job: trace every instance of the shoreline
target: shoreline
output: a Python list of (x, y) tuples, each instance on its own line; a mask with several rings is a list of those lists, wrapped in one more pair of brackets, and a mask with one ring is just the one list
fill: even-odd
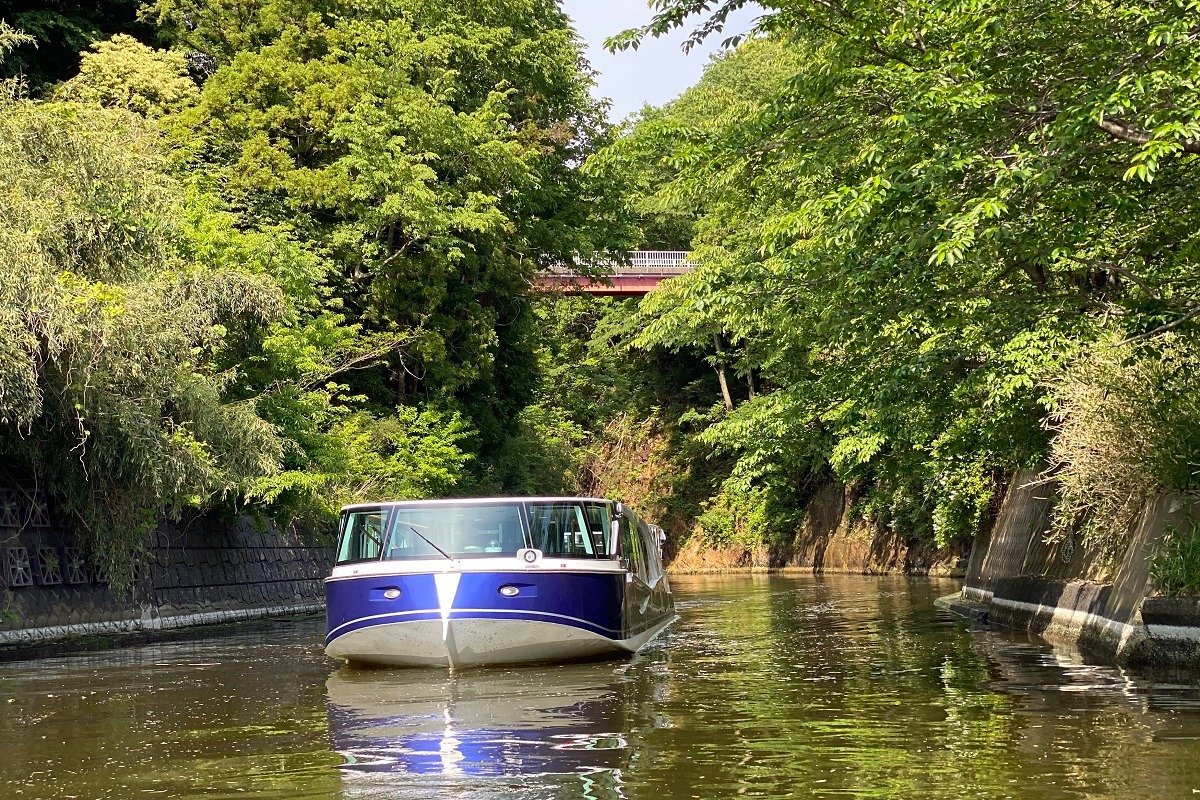
[(748, 565), (744, 566), (704, 568), (687, 567), (679, 569), (667, 567), (667, 576), (724, 575), (773, 574), (808, 575), (818, 576), (827, 575), (854, 575), (866, 577), (891, 577), (934, 578), (948, 580), (963, 580), (966, 574), (962, 571), (946, 570), (911, 571), (899, 570), (874, 570), (867, 568), (831, 568), (815, 569), (811, 566), (793, 565), (771, 566)]

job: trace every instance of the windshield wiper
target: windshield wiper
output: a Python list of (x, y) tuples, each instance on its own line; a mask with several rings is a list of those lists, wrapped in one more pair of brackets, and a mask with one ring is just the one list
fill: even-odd
[(423, 534), (412, 524), (406, 522), (401, 524), (403, 524), (407, 527), (416, 535), (447, 559), (452, 561), (456, 560), (454, 558)]

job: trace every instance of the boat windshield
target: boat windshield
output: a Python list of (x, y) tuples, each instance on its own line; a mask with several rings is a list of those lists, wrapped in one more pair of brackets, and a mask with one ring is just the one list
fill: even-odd
[(388, 524), (388, 535), (384, 559), (470, 558), (513, 556), (525, 545), (518, 504), (474, 504), (452, 505), (443, 504), (435, 506), (393, 507)]
[(612, 519), (611, 503), (597, 501), (556, 500), (527, 503), (529, 539), (525, 536), (521, 503), (443, 503), (424, 505), (392, 505), (347, 511), (343, 518), (336, 563), (342, 564), (362, 561), (453, 558), (513, 557), (525, 546), (535, 547), (552, 556), (576, 558), (610, 558)]

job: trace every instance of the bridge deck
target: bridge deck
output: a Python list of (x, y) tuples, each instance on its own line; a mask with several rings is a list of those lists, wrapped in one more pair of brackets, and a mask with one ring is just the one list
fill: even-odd
[(539, 275), (536, 285), (540, 288), (574, 294), (581, 293), (610, 296), (627, 297), (644, 295), (658, 286), (661, 281), (690, 272), (694, 265), (687, 259), (688, 251), (634, 251), (629, 254), (629, 264), (599, 263), (592, 265), (592, 271), (607, 273), (604, 277), (593, 279), (576, 270), (558, 269)]

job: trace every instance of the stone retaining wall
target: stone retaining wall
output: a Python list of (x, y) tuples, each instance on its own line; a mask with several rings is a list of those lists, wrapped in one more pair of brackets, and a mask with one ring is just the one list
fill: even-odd
[(80, 636), (158, 631), (269, 616), (318, 612), (324, 607), (323, 579), (328, 573), (333, 555), (330, 548), (305, 542), (296, 532), (261, 526), (244, 517), (232, 521), (212, 516), (161, 525), (148, 543), (148, 559), (136, 567), (134, 585), (120, 593), (109, 588), (106, 576), (89, 561), (72, 531), (48, 509), (40, 491), (0, 489), (0, 654), (33, 644)]

